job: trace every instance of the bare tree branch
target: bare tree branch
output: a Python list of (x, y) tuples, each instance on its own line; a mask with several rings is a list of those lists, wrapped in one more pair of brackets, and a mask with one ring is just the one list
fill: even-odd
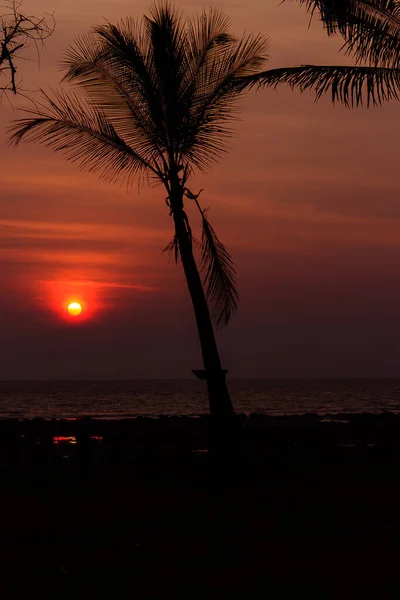
[(25, 14), (22, 10), (22, 0), (5, 0), (6, 4), (1, 7), (3, 11), (0, 15), (0, 95), (9, 92), (15, 94), (20, 93), (22, 80), (18, 80), (16, 76), (18, 59), (22, 58), (21, 55), (24, 50), (33, 45), (39, 58), (39, 51), (44, 45), (46, 39), (51, 36), (55, 28), (55, 22), (53, 14), (45, 14), (41, 17)]

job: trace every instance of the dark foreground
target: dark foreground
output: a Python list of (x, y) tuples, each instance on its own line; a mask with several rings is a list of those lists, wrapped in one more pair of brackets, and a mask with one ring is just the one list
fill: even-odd
[(211, 466), (207, 451), (208, 419), (170, 418), (112, 422), (100, 421), (0, 421), (1, 523), (0, 599), (195, 598), (280, 598), (317, 597), (321, 599), (399, 598), (400, 494), (400, 416), (386, 414), (379, 416), (346, 414), (324, 422), (316, 416), (273, 418), (259, 416), (241, 417), (244, 451), (242, 459), (218, 472)]

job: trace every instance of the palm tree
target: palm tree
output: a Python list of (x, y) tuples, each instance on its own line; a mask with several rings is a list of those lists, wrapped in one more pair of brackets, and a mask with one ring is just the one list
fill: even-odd
[[(83, 94), (57, 90), (52, 97), (45, 95), (44, 103), (14, 124), (12, 139), (16, 144), (24, 138), (64, 152), (69, 160), (79, 162), (82, 168), (100, 173), (103, 178), (112, 182), (123, 181), (129, 185), (137, 176), (163, 185), (166, 191), (166, 204), (174, 225), (174, 237), (165, 250), (173, 252), (176, 260), (181, 259), (194, 309), (204, 364), (204, 373), (197, 372), (207, 381), (211, 414), (217, 420), (225, 420), (234, 414), (215, 339), (212, 318), (218, 328), (227, 324), (237, 307), (238, 295), (235, 285), (235, 272), (232, 259), (209, 222), (207, 211), (200, 207), (199, 194), (194, 194), (188, 189), (189, 178), (195, 169), (206, 170), (226, 148), (225, 143), (230, 134), (227, 122), (234, 115), (241, 89), (236, 82), (258, 70), (266, 61), (267, 40), (262, 36), (250, 36), (237, 40), (228, 31), (228, 20), (217, 10), (213, 9), (192, 21), (185, 21), (167, 4), (153, 7), (150, 18), (145, 17), (141, 23), (128, 19), (117, 25), (107, 24), (93, 29), (90, 33), (78, 39), (65, 56), (65, 80), (77, 84)], [(199, 269), (195, 257), (196, 242), (185, 208), (185, 203), (193, 204), (200, 212), (203, 227), (200, 248)]]
[[(319, 67), (307, 65), (266, 71), (268, 39), (261, 35), (247, 35), (238, 39), (229, 32), (229, 21), (218, 9), (212, 9), (191, 20), (184, 20), (169, 3), (157, 4), (140, 23), (128, 19), (117, 25), (108, 24), (94, 28), (90, 33), (78, 39), (68, 52), (64, 61), (66, 72), (64, 80), (76, 85), (81, 94), (60, 89), (51, 96), (45, 94), (42, 104), (11, 127), (12, 141), (18, 144), (22, 139), (43, 144), (64, 153), (69, 160), (78, 162), (83, 169), (98, 172), (103, 178), (112, 182), (123, 181), (129, 184), (137, 177), (155, 181), (165, 187), (167, 208), (173, 221), (174, 235), (166, 249), (174, 253), (176, 261), (181, 260), (194, 310), (205, 370), (197, 373), (207, 382), (211, 414), (215, 423), (226, 424), (234, 414), (214, 334), (213, 323), (218, 327), (226, 325), (236, 310), (239, 297), (235, 285), (234, 262), (210, 223), (207, 211), (200, 206), (199, 195), (189, 190), (189, 178), (195, 170), (206, 171), (225, 150), (231, 132), (229, 121), (235, 116), (242, 93), (256, 84), (272, 87), (284, 82), (301, 89), (315, 89), (318, 95), (331, 90), (334, 98), (350, 102), (349, 81), (358, 81), (359, 67)], [(199, 210), (202, 223), (201, 241), (196, 242), (186, 209), (190, 204)], [(379, 79), (372, 72), (362, 76), (369, 95), (380, 86)], [(197, 245), (200, 258), (195, 258)]]

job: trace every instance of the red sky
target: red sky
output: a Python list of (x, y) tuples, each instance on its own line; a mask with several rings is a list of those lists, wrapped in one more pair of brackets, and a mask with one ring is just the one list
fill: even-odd
[[(400, 376), (399, 341), (400, 180), (397, 151), (400, 138), (400, 105), (392, 103), (378, 109), (348, 111), (325, 100), (315, 105), (312, 93), (303, 95), (283, 89), (249, 94), (230, 153), (206, 176), (198, 176), (190, 189), (206, 188), (202, 200), (211, 206), (210, 219), (236, 260), (241, 303), (239, 312), (227, 330), (218, 335), (225, 368), (235, 377), (273, 377)], [(60, 155), (31, 144), (9, 149), (4, 136), (8, 122), (16, 115), (6, 103), (0, 111), (1, 132), (0, 261), (1, 272), (0, 321), (2, 340), (1, 379), (185, 377), (201, 363), (193, 316), (181, 270), (160, 253), (173, 235), (162, 188), (125, 190), (99, 181), (96, 176), (80, 172)], [(328, 40), (317, 20), (309, 31), (305, 11), (292, 2), (251, 0), (244, 2), (217, 2), (232, 17), (233, 31), (262, 31), (271, 37), (271, 66), (311, 63), (328, 64), (349, 63), (349, 59), (337, 53), (341, 40)], [(142, 16), (148, 3), (101, 0), (78, 0), (25, 0), (25, 11), (55, 10), (57, 30), (41, 57), (40, 71), (31, 61), (19, 65), (26, 87), (54, 87), (60, 76), (56, 66), (71, 39), (91, 25), (131, 15)], [(88, 319), (73, 322), (64, 317), (64, 304), (70, 298), (86, 301)], [(207, 3), (183, 0), (176, 4), (190, 14), (201, 10)]]

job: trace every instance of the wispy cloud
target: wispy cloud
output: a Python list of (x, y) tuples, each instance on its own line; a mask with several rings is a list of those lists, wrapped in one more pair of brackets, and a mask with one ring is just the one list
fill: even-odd
[(62, 286), (70, 286), (76, 288), (88, 288), (105, 289), (109, 288), (114, 289), (125, 289), (146, 292), (151, 292), (155, 290), (155, 286), (150, 286), (135, 284), (124, 283), (108, 281), (98, 281), (85, 279), (79, 280), (68, 280), (58, 279), (56, 280), (53, 279), (49, 280), (43, 280), (38, 283), (43, 284), (54, 284), (56, 283)]

